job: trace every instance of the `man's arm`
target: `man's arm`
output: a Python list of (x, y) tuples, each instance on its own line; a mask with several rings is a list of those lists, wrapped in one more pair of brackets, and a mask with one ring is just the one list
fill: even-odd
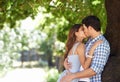
[(90, 68), (94, 70), (97, 74), (101, 74), (103, 70), (105, 65), (106, 65), (108, 58), (110, 54), (110, 47), (108, 43), (107, 42), (103, 42), (105, 43), (100, 44), (96, 49), (94, 53), (94, 56), (93, 61)]
[(74, 79), (79, 78), (91, 77), (97, 74), (90, 68), (89, 68), (85, 70), (80, 72), (74, 73), (69, 73), (65, 76), (62, 78), (60, 82), (70, 82)]
[(80, 78), (91, 77), (102, 72), (107, 61), (109, 56), (110, 50), (109, 46), (108, 45), (108, 44), (103, 43), (105, 44), (100, 44), (96, 49), (94, 55), (94, 56), (91, 67), (83, 71), (77, 73), (71, 74), (70, 74), (66, 76), (61, 80), (65, 81), (66, 80), (68, 82), (72, 80), (73, 79)]
[(93, 69), (89, 68), (85, 70), (83, 70), (83, 71), (72, 74), (71, 73), (71, 78), (75, 79), (76, 78), (82, 78), (91, 77), (97, 74), (96, 73), (96, 72), (93, 71)]
[(94, 55), (94, 56), (91, 66), (91, 67), (85, 70), (78, 73), (73, 74), (74, 78), (82, 78), (89, 77), (93, 76), (97, 74), (101, 74), (104, 68), (104, 66), (105, 66), (108, 59), (110, 53), (110, 49), (108, 45), (105, 43), (100, 44), (95, 50)]

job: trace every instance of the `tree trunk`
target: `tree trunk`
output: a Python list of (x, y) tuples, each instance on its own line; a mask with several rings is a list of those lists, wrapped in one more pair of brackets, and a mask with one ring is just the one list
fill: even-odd
[(111, 52), (110, 57), (103, 73), (103, 74), (102, 78), (103, 82), (120, 82), (120, 0), (105, 0), (105, 5), (107, 13), (107, 20), (108, 24), (106, 30), (105, 36), (108, 40), (110, 42)]

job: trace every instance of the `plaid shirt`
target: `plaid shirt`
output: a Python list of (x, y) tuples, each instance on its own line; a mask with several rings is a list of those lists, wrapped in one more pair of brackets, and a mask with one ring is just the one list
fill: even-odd
[(104, 66), (105, 66), (109, 56), (110, 52), (110, 47), (108, 42), (104, 37), (103, 35), (99, 35), (99, 36), (93, 39), (89, 39), (87, 43), (86, 44), (86, 53), (84, 54), (88, 54), (89, 51), (92, 46), (96, 41), (100, 40), (104, 41), (99, 45), (98, 46), (95, 50), (94, 53), (94, 57), (91, 63), (91, 64), (90, 68), (94, 70), (93, 71), (97, 72), (96, 73), (96, 75), (90, 78), (90, 82), (101, 82), (101, 75), (104, 68)]

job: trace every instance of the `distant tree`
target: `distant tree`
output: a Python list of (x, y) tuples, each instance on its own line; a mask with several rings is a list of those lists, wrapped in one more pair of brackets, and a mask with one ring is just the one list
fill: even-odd
[(42, 36), (41, 37), (41, 32), (37, 30), (31, 31), (26, 30), (19, 28), (14, 28), (10, 29), (9, 27), (5, 27), (1, 30), (0, 31), (0, 74), (1, 72), (0, 77), (3, 72), (7, 72), (8, 70), (9, 69), (13, 67), (13, 63), (17, 61), (17, 59), (19, 59), (21, 55), (20, 52), (20, 51), (34, 49), (32, 48), (38, 49), (40, 46), (39, 45), (42, 40), (41, 38)]

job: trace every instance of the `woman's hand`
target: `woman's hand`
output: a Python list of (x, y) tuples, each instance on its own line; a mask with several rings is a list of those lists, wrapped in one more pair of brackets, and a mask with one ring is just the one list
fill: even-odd
[(61, 77), (63, 78), (59, 81), (62, 82), (71, 82), (73, 78), (73, 76), (71, 72), (70, 74), (69, 70), (64, 77)]
[(66, 70), (70, 69), (71, 67), (71, 63), (68, 62), (68, 58), (67, 57), (64, 61), (64, 66)]

